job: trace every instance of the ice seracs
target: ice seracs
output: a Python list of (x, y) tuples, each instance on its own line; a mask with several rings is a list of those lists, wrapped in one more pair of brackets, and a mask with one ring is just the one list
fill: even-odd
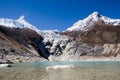
[(80, 30), (85, 31), (89, 26), (91, 24), (94, 22), (99, 21), (97, 20), (101, 20), (107, 25), (120, 25), (120, 19), (112, 19), (102, 15), (97, 12), (94, 12), (86, 18), (82, 20), (80, 20), (74, 24), (72, 24), (74, 25), (66, 30), (69, 31), (76, 31)]

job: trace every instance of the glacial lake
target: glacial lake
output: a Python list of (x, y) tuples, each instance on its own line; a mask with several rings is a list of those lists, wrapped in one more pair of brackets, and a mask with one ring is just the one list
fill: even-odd
[[(120, 61), (75, 61), (73, 62), (42, 62), (26, 63), (16, 63), (12, 65), (14, 67), (6, 68), (0, 68), (0, 80), (120, 80)], [(59, 65), (59, 68), (57, 69), (51, 68), (52, 67), (57, 66), (55, 65)], [(66, 68), (60, 68), (60, 66), (65, 66), (68, 65)], [(69, 65), (74, 65), (74, 67), (71, 67), (70, 69)], [(49, 67), (50, 69), (45, 69)]]

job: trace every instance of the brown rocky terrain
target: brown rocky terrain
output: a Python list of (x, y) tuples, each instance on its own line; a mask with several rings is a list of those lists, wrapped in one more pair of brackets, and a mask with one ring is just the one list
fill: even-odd
[(117, 59), (118, 59), (117, 55), (118, 57), (120, 53), (120, 25), (115, 25), (117, 26), (112, 25), (108, 25), (104, 24), (105, 23), (101, 20), (98, 21), (93, 23), (94, 24), (89, 25), (88, 30), (86, 31), (80, 31), (82, 30), (74, 31), (67, 31), (63, 33), (60, 34), (65, 35), (67, 35), (68, 36), (77, 42), (78, 45), (85, 44), (91, 48), (91, 50), (84, 55), (82, 56), (86, 56), (87, 55), (88, 57), (93, 56), (99, 58), (103, 57), (101, 56), (106, 57), (112, 57), (110, 56), (117, 57)]
[(120, 25), (115, 26), (113, 25), (105, 25), (104, 22), (100, 21), (96, 22), (92, 23), (94, 24), (89, 25), (88, 30), (86, 31), (75, 31), (71, 32), (67, 31), (62, 34), (64, 34), (69, 36), (73, 38), (74, 40), (87, 43), (101, 43), (99, 44), (106, 43), (119, 43), (120, 42), (119, 38), (120, 38), (119, 34), (120, 36)]

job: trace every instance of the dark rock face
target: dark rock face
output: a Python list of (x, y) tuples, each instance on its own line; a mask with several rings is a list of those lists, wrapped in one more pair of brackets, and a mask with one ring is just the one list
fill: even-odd
[[(43, 37), (39, 35), (34, 31), (30, 29), (25, 28), (21, 29), (17, 28), (9, 28), (2, 26), (0, 26), (0, 51), (1, 59), (8, 58), (14, 59), (12, 60), (15, 61), (15, 60), (22, 61), (26, 61), (28, 60), (29, 62), (29, 58), (34, 59), (33, 61), (37, 61), (41, 60), (40, 57), (44, 57), (46, 58), (48, 57), (44, 56), (46, 54), (42, 52), (41, 48), (39, 48), (40, 43), (39, 45), (38, 42), (41, 42), (42, 44)], [(32, 61), (31, 59), (30, 61)]]

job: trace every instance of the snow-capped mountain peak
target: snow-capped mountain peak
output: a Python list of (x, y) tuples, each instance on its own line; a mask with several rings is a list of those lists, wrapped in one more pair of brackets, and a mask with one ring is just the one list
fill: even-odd
[(93, 16), (100, 17), (101, 16), (99, 12), (94, 12), (90, 15)]
[(83, 31), (87, 30), (87, 29), (89, 26), (90, 25), (94, 22), (99, 21), (97, 20), (101, 20), (107, 25), (120, 25), (120, 19), (112, 19), (102, 15), (98, 12), (94, 12), (86, 18), (82, 20), (80, 20), (74, 24), (72, 24), (74, 25), (66, 30), (69, 31), (76, 31), (81, 30)]
[(23, 15), (19, 17), (16, 21), (21, 23), (24, 24), (31, 24), (29, 23), (25, 20), (25, 16)]
[(29, 23), (25, 20), (25, 16), (20, 16), (20, 18), (16, 20), (14, 19), (0, 18), (0, 25), (12, 28), (27, 28), (37, 31), (39, 31), (39, 29), (38, 29), (34, 26)]
[(23, 15), (19, 17), (18, 21), (22, 20), (26, 20), (24, 18), (26, 17)]
[(25, 16), (21, 15), (23, 16), (19, 16), (21, 17), (16, 20), (16, 21), (21, 24), (23, 25), (19, 27), (23, 28), (27, 28), (37, 31), (38, 31), (40, 30), (36, 28), (36, 27), (29, 23), (25, 20)]

